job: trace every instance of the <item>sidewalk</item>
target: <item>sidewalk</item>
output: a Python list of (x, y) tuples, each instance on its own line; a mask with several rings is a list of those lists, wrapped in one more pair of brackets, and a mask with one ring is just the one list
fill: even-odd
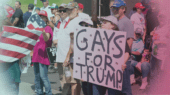
[[(32, 88), (30, 88), (34, 85), (29, 83), (23, 82), (21, 82), (20, 85), (19, 91), (19, 95), (36, 95), (36, 94)], [(61, 92), (53, 89), (52, 90), (53, 95), (61, 95)]]

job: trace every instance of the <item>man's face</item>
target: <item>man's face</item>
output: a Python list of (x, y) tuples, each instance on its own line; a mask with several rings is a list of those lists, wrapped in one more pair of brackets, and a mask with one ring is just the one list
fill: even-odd
[(61, 18), (66, 18), (68, 15), (67, 10), (64, 8), (60, 8), (59, 10)]
[(17, 9), (21, 7), (19, 4), (19, 2), (15, 2), (15, 8)]
[(112, 11), (115, 17), (117, 17), (117, 18), (123, 15), (125, 10), (125, 8), (119, 7), (112, 7)]
[(118, 12), (119, 16), (119, 17), (123, 15), (125, 11), (125, 7), (120, 7)]
[(75, 8), (73, 9), (68, 10), (70, 11), (69, 17), (71, 18), (69, 19), (74, 19), (78, 14), (78, 9)]
[(45, 1), (47, 2), (43, 2), (43, 6), (45, 7), (49, 5), (49, 1), (47, 0)]

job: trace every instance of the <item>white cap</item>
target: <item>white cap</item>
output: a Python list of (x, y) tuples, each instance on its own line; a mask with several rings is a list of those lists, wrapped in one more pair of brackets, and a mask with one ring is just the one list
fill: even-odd
[(108, 16), (104, 17), (101, 17), (101, 20), (106, 20), (112, 22), (114, 24), (118, 25), (118, 21), (116, 17), (112, 16)]
[(59, 6), (59, 8), (62, 7), (66, 8), (67, 4), (63, 3)]
[(134, 27), (135, 33), (139, 33), (139, 34), (143, 35), (144, 29), (143, 30), (142, 26), (138, 25), (134, 25)]
[(55, 7), (56, 5), (54, 2), (51, 7)]

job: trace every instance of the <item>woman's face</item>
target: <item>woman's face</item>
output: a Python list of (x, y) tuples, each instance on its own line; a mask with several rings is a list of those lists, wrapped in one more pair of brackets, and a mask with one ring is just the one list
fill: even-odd
[(102, 21), (102, 26), (101, 24), (102, 28), (103, 29), (112, 30), (116, 27), (112, 24), (110, 23), (112, 22), (107, 21)]
[(137, 7), (137, 12), (140, 13), (142, 13), (142, 9), (138, 8)]
[(45, 16), (42, 15), (40, 16), (43, 21), (46, 22), (48, 21), (48, 18)]

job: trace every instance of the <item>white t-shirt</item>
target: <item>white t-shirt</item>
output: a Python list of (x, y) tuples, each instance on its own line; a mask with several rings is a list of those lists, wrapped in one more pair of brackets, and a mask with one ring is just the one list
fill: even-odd
[[(142, 40), (143, 39), (139, 39), (135, 41), (133, 41), (131, 52), (132, 51), (139, 52), (141, 55), (144, 49), (144, 44)], [(135, 59), (136, 59), (136, 56), (132, 55)]]
[[(139, 26), (143, 28), (144, 30), (145, 28), (145, 21), (144, 14), (142, 13), (140, 14), (136, 12), (136, 13), (133, 14), (130, 19), (135, 26)], [(135, 31), (135, 30), (134, 29), (134, 31)]]
[(52, 7), (48, 5), (46, 8), (42, 7), (41, 10), (43, 10), (47, 12), (49, 21), (51, 21), (51, 19), (50, 18), (54, 16), (51, 12), (51, 8), (49, 7)]
[(63, 63), (65, 60), (70, 47), (70, 33), (75, 31), (75, 29), (79, 27), (79, 20), (81, 20), (77, 17), (70, 21), (66, 27), (65, 29), (64, 27), (66, 23), (67, 21), (68, 23), (69, 17), (68, 17), (62, 22), (61, 22), (59, 30), (56, 26), (53, 33), (53, 40), (59, 39), (58, 40), (57, 49), (56, 58), (56, 62), (61, 63)]

